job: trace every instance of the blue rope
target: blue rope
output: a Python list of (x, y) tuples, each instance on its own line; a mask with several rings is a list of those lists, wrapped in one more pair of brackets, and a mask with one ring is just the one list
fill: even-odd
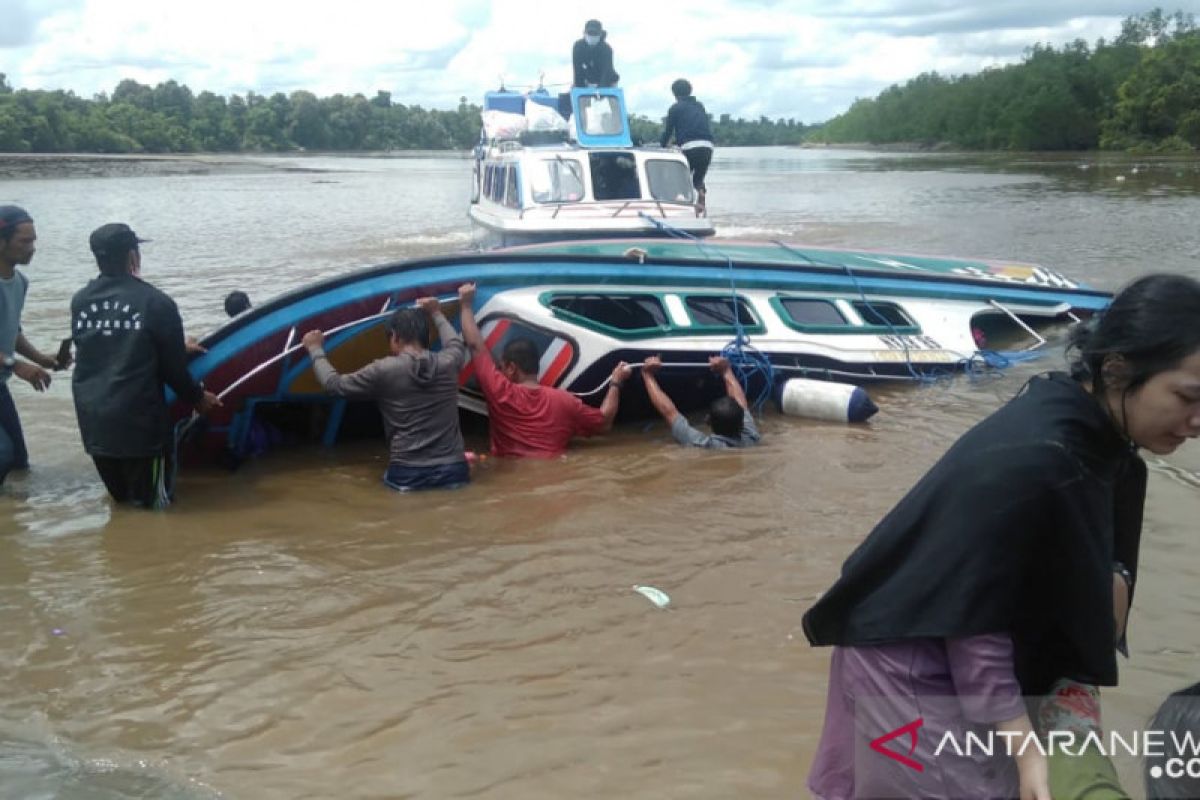
[[(837, 264), (819, 261), (781, 241), (773, 240), (775, 245), (813, 265), (840, 268), (850, 280), (865, 306), (880, 319), (902, 346), (905, 354), (905, 365), (912, 380), (924, 384), (932, 384), (949, 380), (959, 373), (966, 374), (971, 381), (1002, 378), (1007, 368), (1042, 357), (1041, 351), (999, 351), (980, 349), (952, 366), (934, 366), (918, 369), (911, 356), (911, 351), (906, 340), (884, 314), (880, 313), (868, 298), (857, 276), (848, 264)], [(709, 258), (724, 258), (729, 269), (734, 311), (735, 339), (724, 347), (721, 354), (729, 360), (742, 386), (748, 389), (748, 381), (760, 371), (764, 377), (764, 390), (755, 397), (752, 405), (757, 412), (773, 393), (775, 382), (775, 370), (769, 359), (751, 345), (740, 321), (732, 258), (694, 235), (639, 211), (642, 217), (672, 238), (690, 241)], [(807, 377), (809, 373), (819, 376), (825, 371), (825, 379), (832, 380), (827, 370), (801, 368), (801, 374)]]
[(728, 269), (731, 295), (731, 304), (735, 337), (723, 347), (720, 354), (728, 360), (733, 371), (744, 391), (749, 392), (750, 382), (760, 375), (762, 379), (762, 389), (752, 398), (747, 398), (754, 413), (760, 413), (767, 400), (773, 395), (776, 381), (775, 370), (769, 358), (752, 345), (741, 321), (739, 296), (737, 292), (733, 259), (728, 255), (708, 245), (700, 238), (639, 211), (640, 215), (671, 237), (692, 242), (702, 253), (711, 258), (723, 258)]

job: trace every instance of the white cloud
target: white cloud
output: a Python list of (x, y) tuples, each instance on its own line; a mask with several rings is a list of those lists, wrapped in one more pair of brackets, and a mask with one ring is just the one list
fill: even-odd
[(844, 110), (853, 100), (932, 69), (951, 75), (1018, 60), (1028, 44), (1115, 36), (1124, 17), (1144, 11), (1144, 1), (1012, 0), (971, 7), (958, 0), (845, 0), (835, 5), (809, 0), (690, 0), (687, 4), (610, 0), (601, 6), (572, 0), (443, 0), (417, 5), (360, 0), (171, 0), (0, 0), (0, 17), (12, 21), (0, 41), (11, 84), (25, 88), (69, 89), (85, 96), (112, 89), (125, 77), (151, 84), (173, 78), (197, 91), (270, 93), (305, 88), (320, 95), (388, 90), (398, 102), (449, 109), (464, 95), (474, 102), (503, 78), (511, 87), (570, 81), (569, 50), (587, 18), (599, 17), (606, 27), (632, 111), (659, 116), (670, 103), (669, 85), (676, 77), (688, 77), (711, 113), (819, 121)]

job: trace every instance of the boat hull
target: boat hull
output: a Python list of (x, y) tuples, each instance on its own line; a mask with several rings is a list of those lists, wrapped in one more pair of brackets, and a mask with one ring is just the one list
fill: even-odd
[[(310, 329), (326, 330), (326, 349), (338, 370), (348, 373), (388, 354), (383, 322), (392, 310), (423, 296), (443, 297), (448, 318), (457, 319), (456, 287), (469, 280), (478, 283), (477, 313), (494, 353), (515, 337), (532, 338), (544, 354), (540, 379), (598, 403), (605, 378), (619, 360), (636, 363), (655, 353), (674, 366), (663, 371), (663, 382), (684, 410), (703, 403), (721, 388), (706, 370), (707, 356), (727, 348), (769, 365), (777, 377), (818, 377), (862, 383), (913, 378), (932, 372), (958, 370), (976, 354), (973, 329), (980, 318), (1058, 321), (1104, 309), (1111, 295), (1084, 287), (1040, 267), (968, 260), (932, 259), (848, 251), (814, 250), (768, 243), (675, 244), (651, 239), (625, 239), (465, 253), (389, 264), (334, 278), (281, 296), (234, 319), (202, 341), (207, 350), (189, 364), (192, 374), (222, 396), (223, 404), (202, 424), (184, 423), (183, 460), (236, 462), (260, 446), (265, 421), (331, 445), (372, 408), (324, 395), (299, 340)], [(575, 307), (652, 302), (658, 303), (663, 318), (649, 330), (615, 330), (603, 319), (592, 319)], [(845, 310), (850, 323), (837, 330), (799, 329), (782, 312), (791, 301), (827, 302)], [(735, 295), (746, 307), (748, 324), (691, 324), (698, 309), (717, 310)], [(864, 324), (860, 315), (874, 304), (893, 304), (911, 325)], [(635, 381), (622, 398), (625, 417), (652, 413)], [(468, 367), (462, 377), (461, 405), (472, 410), (484, 410)], [(767, 378), (759, 371), (752, 376), (751, 394), (766, 390)], [(176, 403), (176, 419), (186, 421), (190, 410)]]

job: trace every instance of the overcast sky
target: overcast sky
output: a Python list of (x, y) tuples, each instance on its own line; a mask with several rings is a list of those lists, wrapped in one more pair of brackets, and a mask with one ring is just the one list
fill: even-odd
[[(669, 84), (677, 77), (688, 77), (711, 114), (821, 121), (845, 110), (856, 97), (874, 97), (881, 89), (929, 70), (956, 75), (1018, 60), (1031, 43), (1113, 38), (1125, 17), (1150, 10), (1153, 0), (655, 0), (608, 0), (604, 2), (513, 0), (139, 0), (0, 0), (0, 69), (17, 88), (70, 89), (83, 96), (111, 90), (124, 77), (152, 84), (174, 78), (197, 92), (207, 89), (221, 94), (310, 90), (320, 95), (388, 90), (398, 102), (451, 109), (462, 95), (475, 102), (503, 78), (510, 86), (534, 86), (543, 73), (546, 85), (570, 83), (570, 49), (588, 17), (602, 20), (632, 112), (662, 116), (670, 102)], [(1182, 10), (1195, 12), (1199, 0), (1185, 0)]]

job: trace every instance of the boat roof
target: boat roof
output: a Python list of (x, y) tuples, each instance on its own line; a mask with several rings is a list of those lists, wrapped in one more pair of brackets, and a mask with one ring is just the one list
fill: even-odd
[(825, 267), (852, 274), (856, 270), (877, 273), (895, 273), (915, 277), (919, 275), (979, 278), (1035, 284), (1040, 283), (1067, 288), (1086, 288), (1041, 265), (1026, 262), (860, 250), (846, 250), (777, 241), (750, 241), (731, 239), (697, 241), (684, 239), (646, 239), (563, 241), (506, 248), (508, 252), (574, 257), (627, 258), (630, 247), (643, 251), (645, 260), (751, 263), (766, 265)]

